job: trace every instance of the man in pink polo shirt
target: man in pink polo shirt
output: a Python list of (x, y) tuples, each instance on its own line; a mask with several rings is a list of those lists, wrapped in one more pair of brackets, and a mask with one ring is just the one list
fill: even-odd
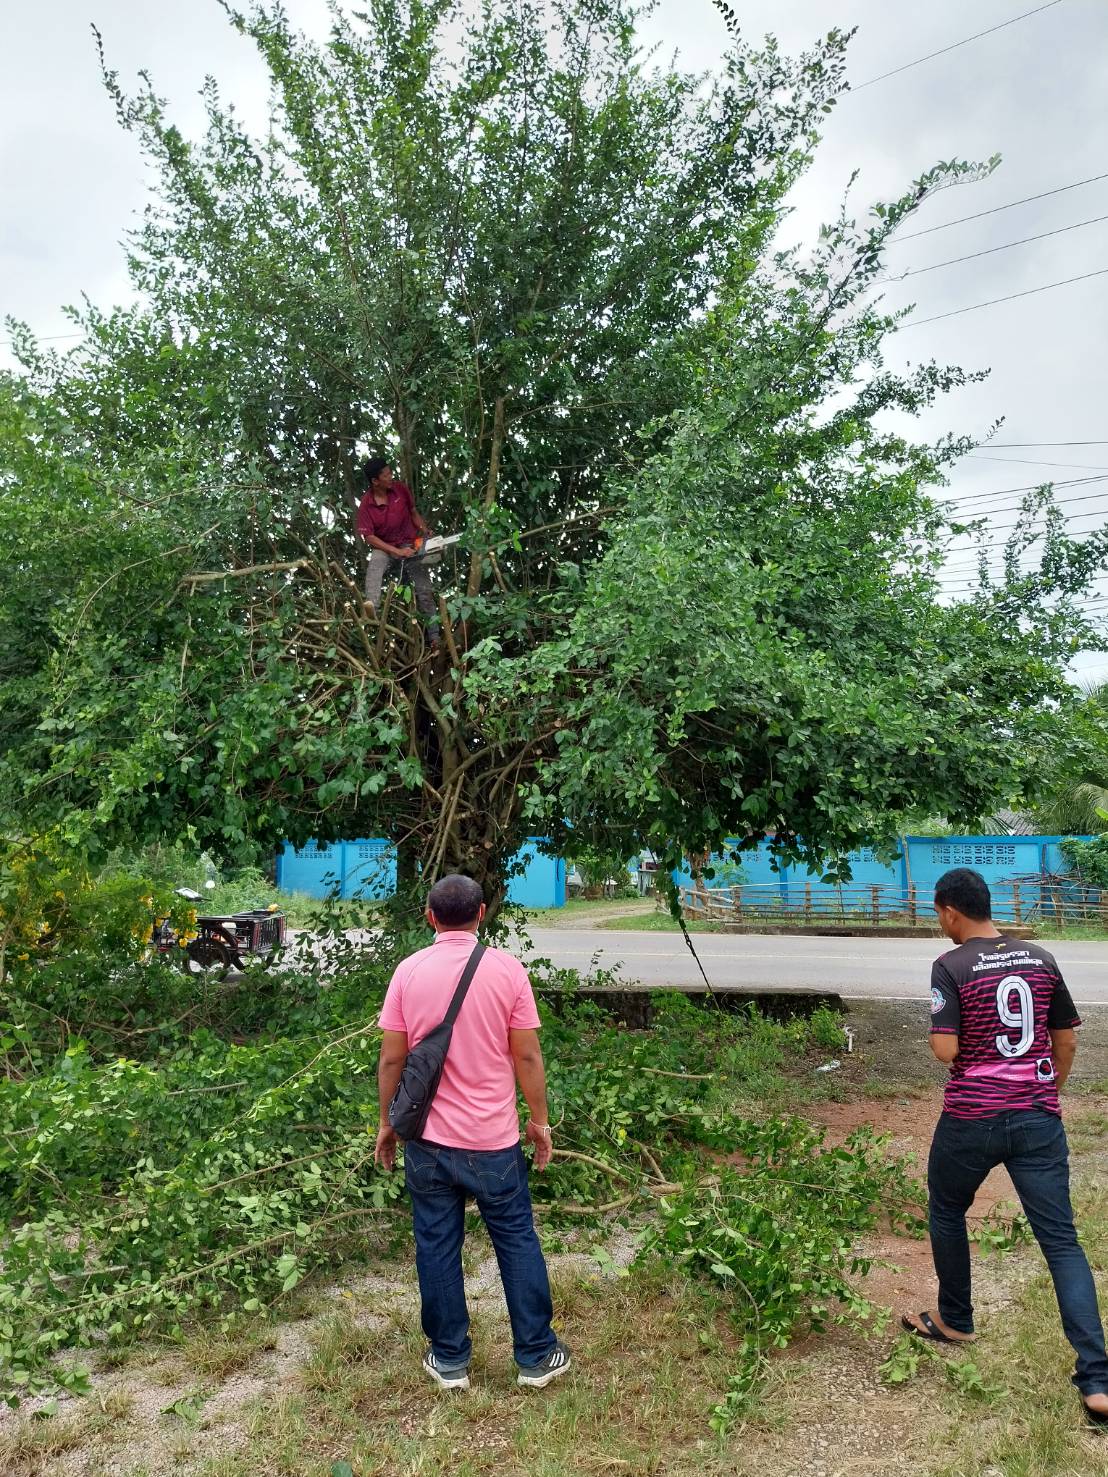
[[(536, 1169), (544, 1171), (552, 1153), (543, 1061), (537, 1035), (540, 1023), (529, 978), (521, 963), (506, 951), (488, 948), (481, 959), (454, 1026), (441, 1080), (421, 1137), (404, 1145), (405, 1180), (412, 1204), (423, 1330), (431, 1343), (422, 1361), (426, 1373), (443, 1389), (468, 1389), (471, 1346), (461, 1258), (466, 1198), (475, 1199), (496, 1253), (510, 1318), (519, 1385), (543, 1387), (570, 1369), (570, 1351), (554, 1335), (548, 1272), (535, 1230), (517, 1108), (517, 1080), (530, 1114), (523, 1137), (534, 1146)], [(379, 1065), (380, 1119), (375, 1159), (387, 1169), (394, 1168), (398, 1138), (388, 1122), (388, 1106), (397, 1087), (408, 1050), (442, 1022), (473, 947), (485, 910), (481, 889), (474, 880), (456, 874), (442, 878), (429, 894), (426, 918), (437, 934), (433, 944), (402, 961), (390, 982), (380, 1018), (383, 1040)]]

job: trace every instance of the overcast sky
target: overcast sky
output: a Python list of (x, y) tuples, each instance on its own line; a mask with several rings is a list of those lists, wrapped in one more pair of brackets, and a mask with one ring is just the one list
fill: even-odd
[[(135, 140), (121, 131), (100, 82), (89, 22), (102, 30), (109, 64), (127, 85), (145, 67), (186, 133), (203, 122), (197, 92), (206, 73), (215, 74), (247, 118), (265, 118), (267, 80), (251, 46), (232, 31), (215, 0), (9, 0), (0, 6), (0, 312), (26, 321), (43, 337), (72, 329), (60, 310), (84, 294), (103, 307), (129, 298), (120, 237), (142, 208), (146, 185)], [(798, 189), (785, 237), (811, 241), (820, 221), (832, 215), (852, 170), (861, 171), (850, 200), (860, 217), (873, 199), (890, 199), (938, 159), (1003, 156), (1002, 166), (987, 182), (946, 191), (910, 229), (917, 231), (1108, 172), (1108, 3), (1104, 0), (1058, 0), (1037, 13), (847, 96), (830, 117), (817, 163)], [(935, 358), (993, 371), (986, 383), (946, 399), (924, 424), (927, 431), (979, 434), (1004, 417), (997, 442), (1037, 444), (986, 449), (960, 464), (950, 495), (965, 498), (1052, 478), (1068, 479), (1107, 473), (1108, 274), (906, 330), (888, 350), (890, 364)], [(868, 0), (730, 0), (749, 38), (773, 30), (786, 51), (798, 51), (832, 26), (857, 27), (848, 73), (854, 86), (1017, 16), (1044, 0), (932, 0), (927, 6)], [(918, 303), (917, 317), (930, 317), (1108, 267), (1108, 219), (887, 286), (887, 304)], [(896, 245), (889, 263), (906, 272), (1108, 214), (1107, 179)], [(714, 67), (726, 41), (722, 23), (710, 0), (661, 0), (646, 35), (695, 69)], [(1077, 531), (1108, 517), (1108, 481), (1058, 490), (1067, 505)], [(294, 24), (321, 35), (328, 25), (324, 0), (285, 0)], [(1079, 676), (1108, 677), (1107, 654), (1078, 663)], [(950, 582), (973, 576), (964, 557), (950, 564)], [(1104, 445), (1051, 447), (1042, 443), (1072, 441)]]

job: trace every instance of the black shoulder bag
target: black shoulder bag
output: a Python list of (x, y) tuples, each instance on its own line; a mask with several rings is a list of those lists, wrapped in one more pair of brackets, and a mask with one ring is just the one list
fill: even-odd
[(410, 1141), (420, 1138), (440, 1082), (456, 1019), (486, 947), (483, 943), (476, 943), (468, 959), (443, 1021), (408, 1052), (397, 1088), (389, 1105), (388, 1114), (389, 1123), (401, 1140)]

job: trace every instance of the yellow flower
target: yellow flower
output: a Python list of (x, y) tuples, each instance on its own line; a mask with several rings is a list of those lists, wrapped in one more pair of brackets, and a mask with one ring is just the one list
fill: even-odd
[(29, 959), (29, 955), (26, 953), (22, 953), (17, 956), (20, 961), (25, 962)]
[(56, 890), (54, 893), (54, 897), (63, 901), (65, 900), (65, 895), (63, 891)]

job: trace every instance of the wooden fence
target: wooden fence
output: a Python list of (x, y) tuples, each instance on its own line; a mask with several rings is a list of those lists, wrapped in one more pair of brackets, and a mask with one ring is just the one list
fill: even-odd
[[(785, 886), (773, 883), (711, 888), (701, 883), (681, 888), (682, 909), (688, 918), (744, 925), (775, 921), (808, 925), (833, 924), (874, 927), (902, 925), (936, 927), (932, 891), (911, 886), (904, 889), (891, 884), (843, 885), (791, 881)], [(1062, 873), (1018, 877), (991, 886), (994, 920), (1020, 925), (1093, 923), (1108, 928), (1108, 892), (1087, 886)]]

